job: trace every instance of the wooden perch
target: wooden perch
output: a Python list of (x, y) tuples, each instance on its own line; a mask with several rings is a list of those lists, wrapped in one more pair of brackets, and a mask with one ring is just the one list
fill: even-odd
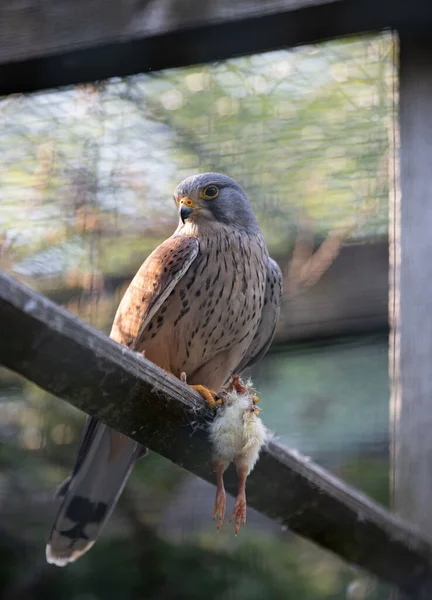
[[(203, 479), (215, 483), (210, 462), (211, 455), (205, 424), (211, 416), (200, 397), (191, 389), (150, 362), (115, 342), (69, 313), (5, 274), (0, 274), (0, 362), (48, 391), (101, 420)], [(248, 503), (279, 523), (385, 580), (398, 586), (412, 598), (426, 592), (432, 598), (432, 545), (410, 527), (378, 505), (294, 451), (291, 451), (272, 441), (261, 457), (248, 485)], [(237, 480), (232, 471), (227, 478), (227, 489), (233, 493)]]

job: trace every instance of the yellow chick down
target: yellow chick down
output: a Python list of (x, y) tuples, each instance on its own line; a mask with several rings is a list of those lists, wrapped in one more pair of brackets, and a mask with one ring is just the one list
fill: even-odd
[(210, 426), (210, 438), (213, 445), (213, 457), (227, 465), (234, 461), (236, 465), (240, 464), (247, 468), (247, 475), (251, 472), (257, 461), (261, 450), (267, 439), (266, 429), (258, 415), (259, 409), (252, 401), (250, 395), (240, 395), (235, 389), (224, 395), (224, 404), (219, 408), (215, 417)]
[(221, 394), (223, 398), (223, 404), (218, 408), (217, 413), (209, 429), (209, 435), (213, 450), (213, 463), (217, 478), (217, 490), (213, 518), (218, 517), (218, 530), (222, 526), (225, 515), (226, 505), (226, 496), (223, 481), (223, 473), (231, 462), (235, 463), (239, 479), (238, 493), (230, 522), (235, 518), (235, 531), (237, 535), (241, 525), (246, 523), (246, 480), (258, 460), (259, 454), (268, 439), (268, 432), (259, 416), (259, 409), (255, 402), (256, 398), (252, 394), (250, 381), (246, 386), (238, 381), (237, 385), (233, 385)]

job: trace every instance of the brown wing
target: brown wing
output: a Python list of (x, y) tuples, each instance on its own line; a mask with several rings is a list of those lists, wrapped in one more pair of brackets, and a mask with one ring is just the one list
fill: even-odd
[(273, 259), (269, 258), (267, 265), (266, 289), (260, 324), (256, 333), (245, 355), (235, 371), (240, 373), (245, 369), (259, 362), (264, 356), (270, 347), (276, 328), (279, 316), (283, 285), (283, 279), (281, 271), (278, 265)]
[[(46, 549), (48, 562), (63, 566), (75, 560), (91, 547), (111, 514), (134, 464), (145, 452), (145, 448), (121, 434), (90, 417), (87, 424), (72, 477), (67, 479), (58, 491), (63, 500)], [(138, 346), (141, 333), (156, 312), (189, 268), (198, 254), (199, 244), (195, 238), (176, 236), (168, 239), (149, 256), (137, 273), (126, 292), (117, 311), (111, 333), (113, 339), (132, 348)]]
[(122, 299), (116, 313), (110, 336), (116, 341), (133, 349), (139, 346), (140, 338), (142, 333), (154, 315), (187, 271), (197, 256), (199, 249), (199, 242), (195, 237), (173, 236), (156, 248), (143, 264), (131, 282)]

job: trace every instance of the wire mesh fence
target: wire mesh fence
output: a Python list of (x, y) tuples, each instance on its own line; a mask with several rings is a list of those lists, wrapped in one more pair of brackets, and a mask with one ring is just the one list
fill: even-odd
[[(320, 241), (336, 234), (349, 241), (374, 241), (387, 235), (389, 142), (395, 109), (394, 40), (390, 33), (238, 58), (222, 62), (136, 76), (24, 96), (12, 96), (0, 100), (0, 265), (99, 327), (108, 330), (121, 293), (147, 254), (175, 229), (177, 218), (172, 192), (182, 178), (201, 171), (219, 171), (234, 177), (247, 191), (272, 254), (289, 257), (299, 225), (306, 221)], [(234, 543), (228, 535), (209, 539), (208, 498), (214, 494), (156, 455), (141, 462), (99, 547), (102, 553), (76, 570), (76, 587), (68, 574), (46, 579), (55, 597), (82, 598), (84, 588), (88, 598), (132, 597), (160, 597), (157, 585), (149, 592), (146, 557), (150, 557), (158, 578), (165, 578), (166, 597), (179, 597), (178, 566), (204, 559), (221, 570), (217, 577), (209, 566), (205, 575), (179, 587), (185, 597), (200, 597), (210, 589), (238, 598), (385, 598), (379, 585), (361, 578), (330, 556), (298, 540), (286, 545), (285, 534), (252, 516), (249, 540)], [(289, 431), (286, 439), (319, 457), (338, 454), (330, 462), (340, 474), (385, 502), (387, 495), (386, 425), (388, 405), (386, 340), (379, 339), (372, 353), (365, 345), (324, 355), (316, 351), (289, 358), (282, 354), (268, 361), (256, 376), (266, 396), (264, 418), (273, 428)], [(40, 560), (53, 511), (48, 505), (52, 491), (70, 469), (82, 421), (80, 414), (11, 374), (0, 373), (0, 459), (5, 467), (0, 477), (0, 533), (8, 531), (19, 552), (14, 564), (26, 569)], [(116, 569), (111, 569), (114, 544), (118, 547)], [(186, 550), (170, 540), (190, 540)], [(288, 387), (294, 399), (282, 407)], [(146, 581), (136, 574), (144, 567)], [(358, 396), (351, 390), (356, 380)]]
[[(122, 270), (136, 249), (147, 250), (171, 231), (177, 219), (171, 195), (176, 184), (187, 175), (206, 170), (225, 172), (241, 183), (247, 192), (272, 251), (289, 247), (298, 221), (306, 216), (320, 235), (350, 227), (352, 239), (369, 239), (387, 234), (389, 135), (394, 107), (392, 46), (390, 34), (233, 59), (216, 64), (172, 70), (26, 96), (8, 97), (1, 102), (0, 222), (3, 228), (3, 248), (17, 272), (30, 276), (70, 274), (97, 265), (101, 272)], [(116, 257), (109, 252), (115, 237)]]

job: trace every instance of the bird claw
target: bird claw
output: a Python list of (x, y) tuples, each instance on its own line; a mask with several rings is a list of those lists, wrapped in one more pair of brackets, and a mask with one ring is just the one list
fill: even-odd
[(229, 524), (235, 519), (235, 536), (239, 533), (241, 525), (246, 525), (246, 510), (247, 506), (245, 494), (239, 494), (236, 499), (234, 506), (233, 511), (229, 519)]
[(200, 385), (191, 385), (191, 387), (197, 391), (202, 397), (209, 404), (210, 408), (214, 408), (220, 405), (224, 402), (223, 398), (220, 398), (218, 394), (214, 391), (209, 389), (204, 386)]
[(226, 510), (226, 494), (224, 490), (218, 490), (216, 495), (213, 513), (213, 520), (218, 519), (217, 528), (219, 531), (222, 527), (225, 516)]

